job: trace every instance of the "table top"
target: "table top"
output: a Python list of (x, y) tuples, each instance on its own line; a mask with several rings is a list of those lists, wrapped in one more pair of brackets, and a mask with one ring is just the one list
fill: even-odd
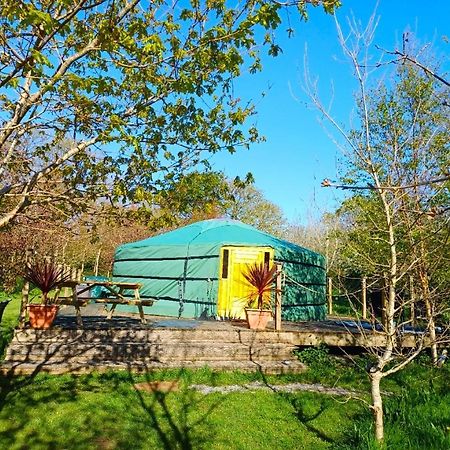
[(79, 284), (83, 284), (91, 286), (105, 286), (105, 287), (109, 286), (122, 287), (132, 289), (138, 289), (143, 285), (139, 283), (119, 282), (106, 280), (106, 281), (87, 280), (79, 283)]

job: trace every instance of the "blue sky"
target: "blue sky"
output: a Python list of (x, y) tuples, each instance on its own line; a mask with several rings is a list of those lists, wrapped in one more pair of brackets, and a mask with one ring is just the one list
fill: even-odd
[[(329, 86), (334, 83), (333, 113), (341, 122), (348, 123), (352, 111), (354, 84), (350, 67), (345, 61), (337, 41), (334, 19), (318, 9), (310, 11), (309, 22), (299, 22), (295, 14), (291, 14), (290, 22), (295, 31), (295, 36), (289, 39), (284, 31), (289, 26), (287, 21), (280, 27), (277, 36), (284, 53), (276, 58), (263, 57), (263, 72), (254, 76), (244, 75), (235, 85), (236, 94), (244, 99), (253, 98), (257, 103), (258, 114), (256, 121), (258, 129), (266, 138), (266, 142), (252, 146), (250, 150), (240, 150), (233, 155), (222, 153), (214, 156), (211, 161), (215, 170), (223, 170), (230, 178), (252, 172), (257, 186), (267, 198), (281, 207), (288, 220), (305, 224), (320, 217), (323, 212), (331, 210), (339, 203), (339, 192), (319, 187), (324, 178), (336, 179), (342, 167), (338, 162), (342, 158), (320, 123), (317, 111), (307, 106), (308, 100), (303, 91), (303, 63), (306, 44), (308, 48), (309, 71), (319, 78), (324, 100), (329, 99)], [(423, 43), (431, 43), (435, 55), (440, 59), (446, 60), (441, 72), (449, 72), (450, 34), (450, 0), (439, 0), (426, 4), (418, 0), (379, 0), (377, 10), (379, 21), (374, 43), (386, 49), (393, 49), (401, 43), (403, 31), (410, 31)], [(343, 0), (337, 15), (342, 24), (351, 13), (365, 25), (378, 2), (372, 0)], [(263, 99), (259, 100), (263, 90), (267, 93)]]

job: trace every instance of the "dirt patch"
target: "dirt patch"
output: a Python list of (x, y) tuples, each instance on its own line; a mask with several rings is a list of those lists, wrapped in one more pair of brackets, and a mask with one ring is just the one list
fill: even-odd
[(107, 438), (103, 437), (99, 437), (95, 439), (96, 448), (100, 450), (113, 450), (117, 448), (117, 446), (116, 442)]
[(246, 392), (260, 390), (279, 392), (288, 392), (290, 393), (300, 391), (316, 392), (325, 394), (341, 396), (355, 396), (360, 393), (353, 390), (335, 387), (329, 387), (318, 384), (314, 384), (294, 383), (282, 385), (272, 385), (259, 382), (254, 382), (242, 385), (217, 386), (197, 385), (191, 385), (190, 388), (204, 394), (217, 393)]
[(179, 391), (179, 383), (176, 381), (153, 381), (151, 382), (144, 382), (135, 384), (134, 387), (137, 390), (149, 392), (163, 392), (163, 393)]

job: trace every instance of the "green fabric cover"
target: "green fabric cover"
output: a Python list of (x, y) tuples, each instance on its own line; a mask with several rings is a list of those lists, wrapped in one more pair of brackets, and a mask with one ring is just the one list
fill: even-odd
[[(286, 276), (286, 283), (283, 289), (282, 312), (284, 320), (323, 320), (326, 312), (326, 301), (325, 292), (326, 278), (325, 259), (322, 255), (270, 235), (240, 222), (228, 219), (217, 219), (198, 222), (173, 231), (136, 242), (125, 244), (117, 248), (114, 259), (113, 276), (114, 281), (135, 282), (143, 283), (140, 292), (142, 298), (156, 299), (155, 304), (146, 311), (150, 314), (183, 317), (210, 317), (216, 314), (217, 304), (220, 252), (221, 246), (270, 246), (275, 250), (275, 262), (281, 262)], [(121, 307), (129, 311), (133, 307)]]
[[(107, 298), (110, 293), (107, 289), (101, 286), (93, 286), (89, 291), (90, 296), (94, 298)], [(93, 276), (86, 276), (83, 278), (87, 281), (108, 281), (108, 278), (104, 276), (98, 276), (91, 275)]]

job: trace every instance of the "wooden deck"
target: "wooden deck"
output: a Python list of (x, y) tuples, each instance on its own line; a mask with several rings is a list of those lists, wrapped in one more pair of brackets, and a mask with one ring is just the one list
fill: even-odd
[[(270, 321), (268, 327), (264, 332), (258, 331), (260, 338), (271, 336), (271, 341), (276, 335), (282, 340), (297, 346), (315, 346), (323, 344), (333, 347), (382, 347), (386, 339), (381, 332), (374, 330), (362, 330), (357, 327), (345, 326), (347, 320), (332, 318), (333, 319), (317, 322), (310, 321), (304, 322), (282, 322), (281, 331), (275, 331), (275, 323)], [(228, 331), (253, 334), (255, 332), (248, 329), (245, 321), (229, 321), (201, 320), (147, 315), (147, 324), (141, 323), (137, 315), (133, 314), (119, 313), (111, 320), (107, 320), (98, 306), (90, 305), (87, 309), (84, 318), (84, 329), (150, 329), (201, 330), (209, 333)], [(73, 313), (69, 308), (58, 315), (55, 326), (64, 329), (71, 329), (78, 328)], [(415, 347), (420, 336), (412, 333), (406, 333), (398, 337), (401, 345), (406, 348)]]
[[(286, 332), (291, 332), (294, 336), (294, 342), (299, 346), (316, 346), (322, 344), (332, 347), (384, 347), (386, 338), (382, 332), (371, 329), (360, 329), (360, 327), (348, 326), (341, 322), (334, 320), (327, 320), (320, 322), (316, 322), (284, 323), (282, 330)], [(416, 347), (418, 340), (422, 338), (421, 334), (405, 333), (397, 336), (399, 346), (406, 348)]]
[[(149, 371), (176, 368), (199, 368), (207, 366), (213, 370), (260, 371), (266, 373), (294, 373), (304, 371), (305, 367), (292, 352), (300, 346), (314, 346), (322, 343), (334, 347), (380, 347), (384, 341), (382, 334), (372, 331), (361, 333), (358, 329), (352, 330), (333, 321), (292, 323), (284, 322), (281, 331), (274, 331), (273, 324), (263, 331), (249, 330), (244, 321), (225, 321), (181, 319), (148, 315), (146, 323), (142, 323), (138, 316), (130, 314), (119, 314), (108, 320), (101, 312), (98, 305), (88, 305), (80, 328), (73, 306), (62, 308), (52, 328), (47, 330), (17, 329), (5, 357), (0, 370), (10, 375), (36, 373), (42, 371), (51, 373), (84, 372), (111, 370)], [(415, 345), (416, 335), (404, 335), (401, 343), (406, 347)]]

